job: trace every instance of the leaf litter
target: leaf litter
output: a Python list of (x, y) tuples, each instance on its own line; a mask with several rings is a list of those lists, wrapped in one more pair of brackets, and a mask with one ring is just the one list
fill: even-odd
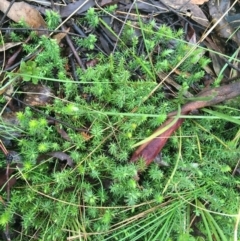
[[(220, 1), (220, 7), (216, 1), (184, 0), (175, 2), (166, 0), (158, 1), (138, 1), (133, 5), (127, 1), (122, 2), (118, 1), (102, 1), (100, 5), (93, 1), (81, 1), (83, 0), (61, 5), (54, 4), (54, 11), (58, 11), (62, 19), (70, 17), (71, 23), (71, 28), (63, 28), (63, 33), (59, 33), (54, 36), (61, 47), (61, 42), (75, 30), (75, 34), (81, 35), (76, 26), (76, 22), (74, 18), (83, 14), (91, 7), (108, 6), (117, 3), (118, 7), (115, 13), (115, 18), (127, 16), (134, 26), (134, 18), (129, 17), (127, 12), (132, 12), (141, 11), (142, 16), (145, 15), (146, 19), (155, 19), (161, 23), (164, 23), (161, 17), (173, 26), (177, 22), (182, 27), (186, 27), (186, 39), (189, 43), (196, 44), (212, 22), (218, 24), (210, 36), (209, 41), (207, 39), (202, 43), (210, 50), (214, 44), (224, 45), (224, 40), (230, 38), (233, 49), (239, 42), (239, 30), (231, 23), (237, 18), (237, 14), (233, 13), (228, 14), (225, 18), (219, 19), (230, 6), (230, 2)], [(46, 10), (51, 9), (52, 5), (46, 2), (40, 6), (32, 1), (24, 2), (15, 2), (11, 5), (7, 0), (0, 1), (0, 10), (7, 15), (7, 17), (15, 22), (23, 21), (31, 28), (37, 29), (39, 35), (43, 34), (48, 35), (47, 26), (45, 21), (41, 14), (46, 15)], [(195, 97), (205, 97), (214, 94), (213, 99), (206, 101), (192, 101), (182, 106), (181, 114), (187, 114), (196, 109), (214, 105), (221, 102), (234, 98), (240, 95), (240, 81), (210, 89), (206, 88)], [(172, 134), (180, 127), (184, 120), (183, 118), (179, 118), (176, 123), (158, 137), (142, 145), (134, 151), (130, 161), (135, 161), (142, 157), (148, 166), (159, 154)], [(111, 17), (103, 18), (102, 19), (106, 26), (101, 25), (98, 34), (99, 42), (97, 47), (104, 53), (110, 54), (117, 40), (116, 35), (121, 33), (122, 22)], [(43, 107), (52, 102), (52, 90), (48, 87), (41, 84), (34, 85), (28, 84), (20, 87), (24, 94), (20, 97), (27, 106)], [(54, 158), (62, 162), (65, 160), (69, 168), (74, 168), (74, 162), (70, 155), (62, 151), (55, 151), (46, 153), (38, 158), (41, 160), (46, 156)], [(219, 61), (223, 58), (211, 52), (210, 54), (213, 64), (211, 71), (211, 75), (218, 76), (226, 61)], [(10, 58), (11, 54), (10, 50), (22, 44), (22, 42), (9, 42), (2, 44), (2, 51), (8, 53), (7, 57)], [(98, 59), (87, 60), (77, 60), (79, 66), (83, 65), (87, 68), (97, 65)], [(61, 137), (67, 141), (71, 141), (71, 137), (58, 124), (54, 123)], [(3, 167), (0, 172), (0, 186), (4, 186), (7, 181), (6, 176), (6, 171)], [(178, 112), (171, 112), (168, 116), (168, 120), (156, 130), (163, 128), (171, 122), (172, 116), (176, 116)], [(19, 56), (26, 57), (20, 48), (19, 52), (14, 61), (14, 68), (18, 69), (20, 64), (17, 60)], [(230, 78), (230, 70), (233, 68), (238, 71), (238, 63), (233, 66), (229, 66), (228, 70), (224, 74), (224, 79)], [(86, 141), (92, 137), (86, 132), (80, 132)], [(228, 49), (224, 46), (219, 49), (223, 55), (228, 54)], [(69, 47), (70, 53), (67, 57), (74, 58), (74, 48)], [(92, 30), (82, 27), (83, 34), (86, 36)], [(4, 123), (10, 123), (12, 117), (7, 118), (5, 114)], [(11, 180), (10, 188), (17, 180), (14, 176)], [(109, 29), (111, 26), (116, 32), (114, 35)], [(22, 110), (23, 107), (19, 107), (14, 103), (17, 110)], [(15, 169), (10, 169), (10, 175), (15, 173)], [(207, 8), (210, 14), (205, 13)], [(172, 87), (178, 86), (173, 83)], [(15, 136), (13, 134), (13, 139), (19, 135)], [(70, 47), (71, 40), (68, 43)], [(5, 89), (1, 93), (5, 93)]]

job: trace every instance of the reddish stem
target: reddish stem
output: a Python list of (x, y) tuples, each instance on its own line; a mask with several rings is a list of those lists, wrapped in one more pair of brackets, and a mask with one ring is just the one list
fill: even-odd
[[(155, 158), (164, 146), (169, 138), (181, 125), (184, 121), (184, 119), (182, 118), (178, 120), (176, 120), (178, 121), (160, 135), (152, 140), (140, 146), (134, 153), (131, 159), (132, 162), (134, 162), (138, 160), (141, 157), (145, 160), (147, 165), (149, 165)], [(164, 126), (168, 125), (171, 121), (172, 123), (172, 119), (168, 119), (164, 124)], [(155, 132), (164, 127), (162, 126), (155, 131)]]
[[(200, 93), (197, 97), (208, 97), (206, 101), (196, 101), (190, 102), (182, 106), (181, 111), (181, 115), (186, 115), (192, 111), (201, 108), (214, 105), (240, 95), (240, 82), (236, 82), (231, 84), (211, 89), (206, 90)], [(138, 160), (141, 156), (145, 161), (148, 166), (155, 158), (162, 149), (171, 135), (180, 127), (184, 120), (185, 119), (179, 119), (176, 123), (169, 128), (163, 133), (157, 137), (146, 143), (142, 145), (134, 152), (130, 161), (134, 162)], [(173, 119), (172, 118), (177, 115), (177, 111), (168, 114), (169, 119), (154, 132), (156, 132), (171, 123)]]

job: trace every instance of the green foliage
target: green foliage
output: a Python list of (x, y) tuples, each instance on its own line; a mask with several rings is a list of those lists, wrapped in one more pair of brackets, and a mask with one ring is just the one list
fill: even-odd
[(99, 22), (98, 16), (95, 11), (94, 8), (89, 8), (85, 17), (86, 20), (90, 27), (94, 28), (98, 26)]
[(23, 37), (22, 36), (15, 33), (16, 32), (11, 32), (10, 35), (11, 40), (14, 42), (19, 42), (23, 40)]
[(94, 49), (94, 45), (97, 40), (95, 35), (91, 34), (88, 37), (84, 38), (80, 39), (82, 38), (75, 38), (76, 43), (81, 47), (83, 47), (90, 50)]
[(26, 81), (30, 81), (30, 80), (35, 84), (37, 84), (38, 80), (38, 77), (40, 73), (40, 68), (35, 65), (37, 65), (36, 62), (32, 61), (28, 61), (27, 63), (23, 62), (21, 62), (20, 69), (20, 73), (23, 74), (23, 80)]
[(60, 13), (58, 13), (54, 11), (46, 10), (46, 17), (47, 25), (50, 30), (53, 30), (59, 25), (61, 18), (59, 14)]
[[(20, 74), (23, 78), (23, 80), (28, 81), (32, 80), (32, 83), (37, 84), (40, 79), (44, 77), (54, 77), (53, 74), (54, 70), (59, 72), (59, 74), (57, 74), (63, 78), (67, 75), (65, 75), (64, 63), (65, 65), (65, 59), (61, 57), (61, 52), (59, 46), (56, 41), (55, 39), (50, 39), (45, 36), (43, 36), (39, 39), (38, 40), (37, 45), (39, 45), (43, 48), (41, 52), (37, 54), (34, 60), (30, 60), (26, 62), (21, 62), (20, 70)], [(24, 49), (27, 53), (31, 53), (32, 51), (36, 51), (36, 44), (32, 44), (34, 45), (23, 45)]]
[[(24, 134), (16, 142), (16, 149), (21, 154), (23, 167), (16, 169), (17, 184), (12, 188), (11, 201), (7, 207), (0, 205), (0, 225), (4, 228), (6, 224), (14, 220), (14, 214), (21, 216), (22, 232), (22, 240), (27, 240), (37, 234), (37, 240), (65, 240), (70, 236), (79, 235), (79, 239), (96, 240), (199, 240), (203, 237), (210, 240), (231, 240), (236, 215), (239, 208), (239, 179), (231, 174), (239, 157), (239, 152), (236, 137), (239, 127), (222, 119), (209, 120), (206, 112), (206, 119), (196, 121), (188, 120), (183, 124), (181, 131), (174, 134), (164, 148), (162, 155), (164, 166), (154, 162), (148, 167), (142, 159), (133, 164), (129, 161), (133, 152), (132, 146), (149, 135), (166, 120), (168, 112), (175, 109), (185, 101), (184, 93), (205, 74), (201, 68), (209, 63), (209, 59), (199, 58), (201, 50), (194, 51), (180, 66), (180, 74), (176, 79), (181, 86), (175, 98), (167, 99), (163, 87), (158, 87), (158, 73), (169, 71), (187, 54), (191, 47), (182, 40), (183, 30), (175, 32), (165, 25), (157, 27), (155, 21), (146, 24), (140, 23), (141, 29), (140, 33), (128, 23), (124, 28), (117, 51), (108, 57), (98, 54), (93, 58), (98, 59), (98, 64), (83, 71), (81, 68), (77, 70), (79, 81), (73, 82), (65, 77), (69, 75), (65, 69), (66, 60), (61, 57), (61, 51), (56, 41), (43, 36), (33, 41), (32, 45), (25, 46), (24, 50), (29, 53), (39, 45), (43, 51), (38, 53), (34, 60), (22, 62), (19, 74), (23, 76), (23, 80), (35, 83), (40, 79), (66, 79), (63, 83), (59, 81), (59, 91), (61, 98), (56, 98), (52, 104), (42, 108), (42, 111), (61, 120), (61, 124), (57, 126), (49, 124), (49, 120), (28, 107), (17, 113), (19, 125)], [(83, 19), (93, 28), (98, 26), (98, 15), (92, 7)], [(90, 34), (87, 38), (75, 41), (83, 48), (93, 49), (97, 36)], [(239, 115), (237, 101), (223, 111), (225, 115)], [(48, 27), (58, 25), (57, 14), (48, 12)], [(73, 161), (73, 167), (63, 158), (50, 157), (56, 152), (64, 154)], [(137, 51), (140, 43), (144, 43), (139, 56)], [(82, 127), (87, 131), (79, 131)], [(6, 192), (1, 197), (6, 198)], [(54, 85), (48, 80), (49, 85)]]
[(108, 13), (112, 13), (117, 9), (117, 5), (116, 4), (112, 4), (110, 5), (105, 7), (105, 9)]

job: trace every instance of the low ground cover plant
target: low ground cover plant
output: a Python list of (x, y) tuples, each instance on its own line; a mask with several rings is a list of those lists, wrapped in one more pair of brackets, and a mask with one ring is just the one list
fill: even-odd
[[(173, 30), (165, 25), (158, 26), (154, 21), (145, 23), (138, 18), (138, 30), (129, 21), (125, 26), (116, 49), (112, 54), (108, 55), (93, 50), (98, 40), (97, 35), (91, 34), (84, 39), (74, 39), (79, 48), (88, 50), (87, 69), (76, 69), (78, 80), (74, 81), (67, 68), (68, 60), (57, 41), (46, 36), (36, 36), (31, 31), (32, 43), (24, 45), (24, 51), (28, 54), (41, 49), (34, 59), (22, 62), (18, 73), (7, 73), (12, 77), (21, 77), (16, 94), (21, 99), (25, 92), (24, 86), (29, 84), (49, 87), (49, 101), (43, 106), (39, 107), (40, 113), (27, 105), (16, 113), (18, 136), (11, 140), (11, 144), (21, 157), (21, 165), (17, 165), (14, 176), (17, 180), (11, 191), (11, 198), (8, 205), (0, 205), (0, 224), (3, 231), (8, 223), (16, 240), (190, 240), (232, 240), (234, 228), (239, 207), (239, 177), (232, 174), (239, 158), (239, 126), (222, 118), (211, 119), (210, 114), (202, 112), (199, 119), (189, 118), (177, 132), (173, 135), (156, 160), (148, 166), (141, 158), (135, 163), (130, 162), (134, 144), (146, 138), (166, 120), (168, 113), (177, 109), (186, 102), (186, 91), (193, 91), (204, 87), (200, 81), (205, 75), (204, 68), (210, 61), (203, 56), (199, 57), (204, 50), (198, 48), (178, 67), (180, 73), (174, 77), (180, 89), (170, 89), (163, 85), (159, 86), (159, 73), (168, 72), (182, 60), (192, 47), (183, 40), (183, 29)], [(226, 116), (239, 116), (239, 99), (229, 101), (218, 108)], [(85, 17), (79, 20), (96, 29), (102, 20), (91, 8)], [(54, 28), (52, 19), (49, 13), (50, 30)], [(1, 198), (6, 199), (7, 194), (2, 191)], [(3, 98), (2, 103), (7, 101)]]

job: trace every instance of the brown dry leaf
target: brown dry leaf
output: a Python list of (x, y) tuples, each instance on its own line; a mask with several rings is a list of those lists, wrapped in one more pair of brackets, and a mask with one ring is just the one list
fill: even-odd
[[(19, 126), (19, 122), (17, 118), (16, 112), (8, 111), (7, 112), (3, 112), (1, 116), (2, 123), (0, 124), (4, 124), (4, 127), (10, 125), (15, 126)], [(2, 126), (1, 129), (2, 131)]]
[(59, 44), (61, 41), (67, 34), (70, 30), (70, 28), (69, 28), (64, 31), (66, 32), (59, 33), (53, 36), (53, 39), (56, 39), (57, 43)]
[[(26, 24), (30, 27), (35, 28), (45, 28), (46, 26), (46, 24), (39, 12), (30, 5), (24, 2), (14, 2), (12, 6), (7, 14), (7, 16), (11, 19), (16, 22), (19, 22), (20, 20), (24, 20)], [(7, 10), (10, 4), (11, 3), (6, 0), (1, 0), (0, 3), (0, 10), (5, 13)]]
[[(225, 48), (221, 43), (221, 39), (217, 37), (218, 36), (212, 34), (211, 38), (209, 37), (208, 36), (204, 42), (204, 43), (209, 51), (210, 58), (212, 62), (212, 66), (206, 66), (204, 69), (206, 72), (212, 76), (218, 76), (223, 67), (226, 63), (223, 58), (222, 55), (225, 55)], [(228, 76), (229, 76), (229, 68), (226, 68), (223, 73), (223, 75)], [(213, 51), (210, 50), (215, 50)]]
[[(95, 1), (93, 0), (89, 0), (87, 1), (83, 0), (79, 0), (77, 1), (73, 1), (73, 3), (70, 3), (65, 6), (61, 6), (60, 9), (60, 14), (62, 18), (67, 17), (72, 14), (75, 10), (79, 8), (78, 12), (74, 15), (78, 15), (86, 11), (91, 7), (95, 6)], [(81, 9), (80, 7), (81, 5)]]
[[(16, 113), (18, 112), (8, 111), (4, 111), (1, 116), (0, 121), (0, 128), (1, 138), (6, 146), (11, 145), (11, 140), (15, 139), (21, 136), (21, 131), (19, 127), (19, 122), (16, 116)], [(9, 151), (11, 155), (12, 155), (12, 151)], [(15, 154), (13, 153), (14, 154), (13, 156), (15, 157)]]
[(209, 13), (212, 18), (212, 22), (214, 25), (217, 21), (218, 23), (218, 24), (215, 29), (215, 30), (220, 37), (225, 38), (227, 39), (231, 37), (231, 39), (235, 41), (239, 46), (240, 42), (240, 32), (235, 30), (227, 20), (227, 16), (219, 21), (219, 20), (225, 12), (230, 6), (230, 1), (221, 0), (217, 1), (210, 0), (208, 4), (209, 9)]
[(91, 136), (85, 132), (81, 132), (81, 134), (85, 141), (87, 141), (91, 139), (93, 137)]
[(35, 84), (35, 85), (28, 82), (22, 89), (26, 92), (23, 100), (24, 102), (25, 103), (30, 106), (44, 106), (48, 104), (52, 103), (52, 98), (53, 94), (51, 89), (48, 87), (44, 85), (39, 84)]
[[(51, 158), (55, 158), (62, 162), (65, 161), (68, 166), (73, 167), (74, 165), (72, 158), (67, 154), (61, 151), (54, 151), (56, 152), (51, 152), (43, 154), (39, 156), (38, 155), (37, 162), (38, 163), (39, 163), (43, 161), (44, 160), (48, 159), (49, 157)], [(1, 183), (1, 178), (0, 180), (0, 185)]]
[[(75, 1), (71, 1), (73, 2), (66, 5), (54, 3), (55, 7), (59, 12), (61, 17), (64, 18), (68, 17), (71, 15), (72, 17), (72, 13), (78, 9), (76, 13), (73, 15), (80, 15), (84, 12), (85, 12), (90, 8), (95, 6), (95, 1), (93, 0), (79, 0)], [(47, 8), (45, 7), (35, 7), (44, 15), (46, 15), (46, 12)]]
[(4, 43), (4, 45), (1, 45), (0, 48), (0, 52), (2, 52), (14, 47), (19, 45), (23, 43), (21, 42), (10, 42), (8, 43)]
[(88, 68), (96, 66), (98, 64), (99, 60), (95, 58), (96, 59), (92, 59), (86, 62), (86, 67)]
[(192, 25), (188, 24), (187, 29), (186, 38), (189, 43), (197, 44), (195, 43), (197, 43), (196, 38), (196, 34), (194, 29)]
[(71, 141), (71, 139), (64, 129), (63, 130), (60, 124), (56, 122), (55, 124), (57, 131), (63, 139), (68, 140), (66, 141)]
[(40, 5), (46, 6), (50, 7), (48, 6), (51, 6), (51, 1), (47, 0), (46, 1), (44, 0), (28, 0), (26, 1), (33, 2), (34, 2)]
[(100, 2), (100, 6), (102, 7), (111, 5), (116, 4), (120, 1), (118, 0), (103, 0)]
[(208, 0), (190, 0), (190, 3), (200, 5), (205, 4), (203, 3), (210, 1)]
[[(159, 1), (152, 1), (152, 0), (149, 2), (139, 0), (141, 1), (136, 1), (134, 5), (132, 7), (132, 3), (128, 4), (123, 8), (125, 11), (129, 11), (130, 8), (135, 9), (137, 9), (151, 14), (156, 13), (161, 13), (168, 12), (168, 10), (164, 4)], [(121, 11), (121, 6), (120, 9)]]
[(0, 201), (4, 206), (5, 204), (5, 203), (1, 195), (0, 197)]
[[(213, 69), (217, 77), (218, 75), (219, 77), (220, 72), (221, 72), (224, 65), (226, 64), (223, 59), (219, 55), (214, 53), (215, 52), (209, 51), (209, 53), (212, 63)], [(229, 71), (227, 68), (224, 72), (226, 75), (227, 77), (228, 75)], [(227, 71), (228, 73), (226, 73)]]
[[(176, 1), (168, 0), (161, 0), (164, 4), (176, 10), (177, 11), (182, 12), (188, 15), (190, 10), (190, 17), (195, 21), (203, 26), (207, 27), (209, 26), (209, 22), (207, 18), (199, 6), (190, 2), (188, 1), (190, 0), (180, 0)], [(196, 1), (198, 0), (194, 0)]]
[(73, 167), (73, 161), (71, 157), (67, 154), (63, 152), (59, 151), (55, 151), (55, 152), (46, 153), (45, 155), (55, 158), (59, 159), (61, 161), (65, 161), (65, 160), (67, 161), (67, 165), (70, 165), (68, 166)]
[[(7, 82), (7, 84), (1, 87), (0, 90), (0, 95), (2, 95), (3, 93), (7, 93), (6, 94), (11, 96), (14, 90), (13, 86), (10, 82), (9, 85)], [(8, 100), (11, 99), (7, 96), (4, 97)]]

